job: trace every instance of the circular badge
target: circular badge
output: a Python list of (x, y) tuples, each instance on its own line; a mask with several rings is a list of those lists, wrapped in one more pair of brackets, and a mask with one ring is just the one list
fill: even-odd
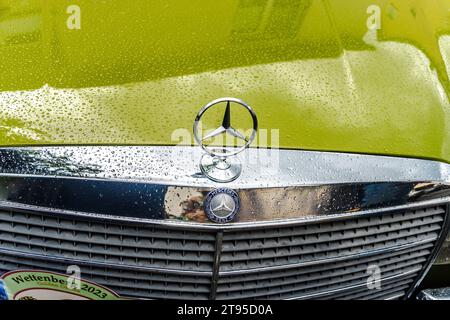
[(3, 287), (0, 291), (0, 299), (11, 300), (120, 300), (120, 296), (113, 291), (101, 285), (88, 281), (72, 277), (65, 274), (62, 274), (40, 270), (15, 270), (2, 275), (1, 280)]
[(204, 207), (206, 214), (211, 221), (218, 223), (227, 223), (233, 220), (239, 211), (240, 207), (240, 202), (238, 194), (234, 190), (227, 188), (218, 188), (208, 193), (205, 199), (204, 203)]

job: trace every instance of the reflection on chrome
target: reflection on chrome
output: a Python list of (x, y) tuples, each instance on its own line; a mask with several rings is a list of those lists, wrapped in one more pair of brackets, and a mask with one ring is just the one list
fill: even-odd
[[(209, 223), (203, 208), (204, 198), (209, 191), (225, 184), (216, 184), (198, 173), (198, 153), (196, 147), (33, 147), (29, 148), (0, 148), (0, 203), (4, 207), (37, 208), (81, 214), (92, 214), (108, 216), (114, 218), (133, 218), (147, 220), (167, 220)], [(285, 150), (263, 150), (249, 149), (249, 157), (244, 158), (245, 171), (239, 179), (225, 185), (236, 190), (242, 202), (240, 213), (232, 224), (258, 221), (267, 222), (363, 211), (415, 204), (430, 200), (444, 203), (450, 198), (449, 165), (434, 161), (377, 156), (335, 153)], [(271, 166), (267, 153), (277, 154), (279, 161), (277, 179), (272, 175), (266, 176), (265, 168)], [(184, 161), (171, 161), (175, 157)], [(255, 159), (259, 162), (260, 166), (253, 164)], [(262, 151), (265, 156), (257, 156)]]

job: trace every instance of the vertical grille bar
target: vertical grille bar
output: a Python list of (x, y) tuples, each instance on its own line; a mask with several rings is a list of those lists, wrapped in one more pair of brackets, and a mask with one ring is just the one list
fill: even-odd
[(211, 280), (211, 284), (210, 299), (215, 299), (216, 295), (219, 277), (220, 263), (220, 262), (222, 251), (223, 231), (219, 231), (216, 233), (215, 252), (213, 264), (213, 271)]

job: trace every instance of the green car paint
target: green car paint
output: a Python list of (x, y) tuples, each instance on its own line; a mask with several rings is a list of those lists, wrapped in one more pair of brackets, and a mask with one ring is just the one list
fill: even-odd
[[(267, 134), (267, 144), (275, 147), (392, 155), (426, 158), (450, 162), (450, 2), (422, 0), (228, 0), (216, 1), (202, 0), (180, 1), (157, 0), (121, 1), (0, 0), (0, 145), (54, 145), (119, 144), (150, 145), (193, 144), (193, 139), (183, 137), (191, 132), (194, 119), (200, 108), (209, 101), (224, 96), (241, 98), (252, 106), (257, 113), (261, 130)], [(72, 3), (79, 7), (79, 29), (70, 26), (74, 13)], [(379, 28), (368, 28), (378, 8), (380, 13)], [(232, 118), (238, 128), (247, 124), (236, 112)], [(266, 139), (260, 136), (253, 146), (266, 146)]]

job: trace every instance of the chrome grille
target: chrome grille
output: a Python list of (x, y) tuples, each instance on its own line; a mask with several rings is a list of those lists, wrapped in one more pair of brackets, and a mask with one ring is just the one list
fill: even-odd
[[(207, 229), (186, 225), (153, 225), (129, 221), (125, 223), (114, 221), (68, 216), (53, 216), (49, 213), (31, 212), (0, 212), (0, 272), (24, 268), (41, 269), (65, 273), (67, 265), (76, 264), (81, 265), (83, 277), (109, 287), (124, 296), (148, 298), (212, 298), (222, 299), (251, 298), (264, 299), (272, 298), (295, 299), (391, 299), (403, 297), (417, 280), (427, 263), (442, 229), (445, 218), (445, 206), (435, 206), (421, 209), (358, 215), (336, 215), (324, 221), (306, 220), (283, 226), (248, 226), (238, 229)], [(367, 269), (372, 265), (379, 267), (381, 278), (380, 289), (369, 290), (366, 285), (368, 276)]]
[(215, 234), (205, 232), (191, 232), (183, 230), (145, 226), (125, 225), (58, 218), (40, 214), (31, 214), (3, 213), (0, 219), (0, 247), (25, 251), (29, 250), (37, 254), (46, 254), (76, 259), (91, 260), (104, 263), (127, 264), (138, 266), (150, 266), (159, 268), (178, 269), (197, 271), (209, 271), (212, 267), (212, 260), (214, 253)]

